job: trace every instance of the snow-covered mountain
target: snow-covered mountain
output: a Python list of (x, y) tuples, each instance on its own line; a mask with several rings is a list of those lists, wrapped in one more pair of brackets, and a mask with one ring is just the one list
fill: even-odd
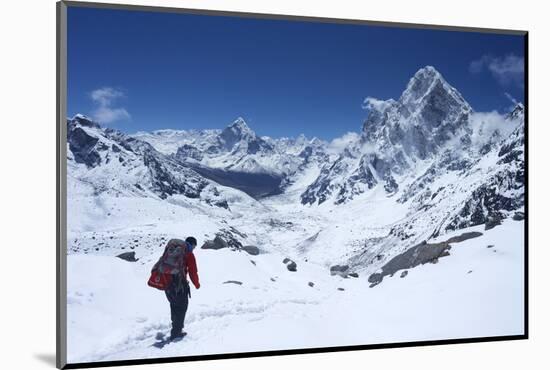
[(200, 198), (209, 204), (227, 208), (227, 203), (214, 183), (204, 178), (193, 170), (170, 157), (159, 152), (148, 143), (134, 138), (116, 130), (101, 128), (98, 123), (80, 114), (67, 121), (67, 143), (68, 177), (69, 191), (77, 192), (88, 188), (95, 195), (105, 193), (116, 196), (125, 196), (148, 197), (164, 199), (176, 195), (182, 195), (188, 198)]
[(365, 107), (368, 111), (368, 117), (364, 123), (361, 135), (334, 162), (325, 165), (319, 177), (302, 195), (302, 202), (308, 204), (321, 203), (334, 196), (337, 203), (343, 203), (380, 183), (389, 195), (395, 194), (399, 188), (399, 184), (416, 170), (420, 162), (436, 157), (443, 149), (451, 144), (465, 146), (456, 148), (464, 151), (470, 139), (471, 129), (469, 122), (472, 109), (459, 93), (444, 80), (440, 73), (429, 66), (418, 71), (411, 79), (399, 100), (381, 101), (371, 97), (365, 98)]
[(523, 105), (518, 104), (506, 117), (476, 113), (456, 89), (451, 86), (435, 68), (428, 66), (415, 73), (398, 100), (381, 101), (371, 97), (364, 99), (368, 115), (359, 134), (351, 137), (347, 146), (336, 151), (330, 149), (330, 144), (317, 139), (259, 137), (241, 117), (222, 130), (159, 131), (129, 135), (110, 129), (105, 129), (80, 114), (68, 121), (68, 152), (70, 176), (93, 187), (94, 193), (105, 192), (165, 198), (178, 195), (227, 208), (231, 207), (227, 190), (243, 192), (259, 200), (278, 194), (287, 197), (294, 207), (318, 207), (328, 203), (330, 208), (351, 203), (362, 205), (362, 199), (378, 196), (389, 198), (406, 222), (396, 223), (385, 237), (387, 244), (401, 238), (400, 248), (407, 248), (418, 242), (445, 232), (505, 218), (523, 207), (524, 181), (524, 147)]
[[(315, 305), (339, 301), (341, 296), (333, 296), (322, 289), (351, 289), (350, 307), (361, 301), (364, 294), (381, 304), (392, 299), (392, 292), (367, 293), (388, 287), (402, 293), (411, 288), (417, 294), (425, 294), (422, 283), (406, 285), (408, 280), (389, 280), (399, 270), (404, 278), (412, 267), (423, 272), (425, 281), (452, 281), (454, 291), (469, 292), (472, 286), (484, 288), (469, 301), (440, 306), (448, 313), (480, 312), (480, 300), (490, 292), (499, 292), (496, 301), (507, 302), (511, 314), (519, 316), (517, 307), (508, 303), (521, 300), (522, 237), (525, 186), (524, 131), (524, 106), (520, 103), (507, 114), (476, 112), (434, 67), (426, 66), (415, 73), (399, 98), (382, 101), (372, 97), (365, 98), (366, 118), (360, 131), (330, 143), (314, 138), (274, 138), (258, 136), (241, 117), (221, 130), (165, 130), (129, 135), (104, 127), (80, 114), (67, 121), (69, 254), (96, 254), (98, 258), (133, 249), (144, 266), (154, 263), (167, 239), (182, 234), (194, 234), (207, 249), (201, 250), (208, 271), (232, 281), (236, 276), (249, 280), (251, 298), (259, 291), (270, 292), (268, 307), (290, 294), (297, 305), (310, 305), (295, 295), (310, 296)], [(472, 249), (453, 262), (445, 262), (447, 269), (417, 266), (456, 253), (449, 248), (457, 242)], [(498, 271), (503, 266), (514, 267), (514, 290), (508, 290), (509, 281), (491, 279), (491, 271)], [(229, 288), (210, 276), (211, 296), (217, 305)], [(485, 271), (468, 284), (460, 271), (473, 269), (471, 258), (480, 258), (476, 268)], [(477, 333), (487, 337), (511, 318), (503, 315), (503, 320), (481, 319), (494, 331)], [(514, 259), (494, 263), (487, 253), (503, 249)], [(387, 340), (404, 341), (417, 340), (413, 333), (401, 337), (401, 332)], [(472, 336), (461, 327), (449, 326), (450, 334)], [(419, 300), (416, 315), (428, 312)], [(288, 261), (297, 264), (297, 271), (287, 270)], [(365, 338), (358, 334), (356, 344), (365, 344)], [(432, 293), (441, 291), (444, 285), (435, 285)], [(90, 360), (90, 353), (82, 353), (80, 358)], [(77, 336), (92, 329), (83, 327)], [(426, 295), (426, 303), (437, 299)], [(260, 254), (249, 257), (250, 249)], [(323, 306), (330, 314), (334, 307)], [(309, 293), (313, 285), (319, 293)], [(201, 346), (196, 353), (207, 353)], [(214, 246), (224, 251), (208, 250)], [(253, 299), (242, 304), (249, 307)], [(198, 319), (206, 331), (209, 327)], [(75, 303), (76, 313), (82, 309)]]
[(316, 138), (308, 139), (302, 135), (297, 138), (280, 138), (260, 137), (250, 128), (243, 118), (239, 117), (223, 130), (161, 130), (150, 133), (141, 132), (131, 135), (135, 138), (149, 143), (159, 151), (167, 155), (171, 155), (178, 161), (210, 168), (241, 173), (261, 173), (281, 177), (294, 173), (303, 162), (303, 158), (317, 152), (328, 144)]

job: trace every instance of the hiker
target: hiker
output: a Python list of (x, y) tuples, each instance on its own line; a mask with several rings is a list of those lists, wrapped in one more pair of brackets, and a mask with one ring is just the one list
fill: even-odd
[[(166, 296), (170, 304), (172, 328), (170, 336), (170, 340), (181, 338), (187, 334), (183, 330), (185, 317), (188, 306), (188, 300), (191, 296), (189, 283), (187, 280), (187, 274), (189, 274), (190, 279), (196, 289), (200, 288), (199, 278), (198, 275), (196, 261), (193, 251), (197, 244), (197, 240), (193, 237), (187, 237), (184, 241), (177, 239), (171, 239), (166, 246), (163, 255), (153, 268), (152, 273), (164, 269), (172, 277), (165, 286), (150, 285), (165, 291)], [(178, 266), (171, 271), (168, 270), (167, 265)]]

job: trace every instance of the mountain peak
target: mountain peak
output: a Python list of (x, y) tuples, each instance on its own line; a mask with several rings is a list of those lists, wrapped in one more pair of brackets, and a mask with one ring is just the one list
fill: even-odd
[(523, 119), (524, 115), (524, 111), (525, 109), (523, 103), (519, 102), (520, 103), (517, 103), (515, 107), (508, 113), (507, 118), (512, 119)]
[(415, 73), (415, 77), (420, 78), (433, 77), (431, 78), (439, 77), (442, 75), (437, 71), (435, 67), (428, 65), (422, 68), (421, 68)]
[(255, 133), (247, 124), (243, 117), (239, 117), (231, 123), (224, 131), (228, 130), (233, 131), (233, 133), (239, 136), (255, 136)]
[(229, 125), (220, 133), (219, 137), (223, 143), (226, 149), (231, 149), (236, 143), (253, 141), (257, 138), (255, 132), (248, 126), (243, 118), (239, 117)]
[(91, 118), (85, 115), (78, 113), (72, 117), (69, 121), (77, 123), (81, 125), (81, 126), (90, 127), (100, 128), (100, 125), (95, 121)]
[(426, 66), (426, 67), (419, 69), (409, 81), (406, 88), (402, 94), (400, 100), (405, 105), (418, 105), (424, 97), (429, 95), (437, 85), (441, 85), (446, 90), (450, 90), (451, 88), (438, 71), (432, 66)]
[(467, 113), (471, 111), (471, 108), (458, 91), (450, 85), (436, 69), (432, 66), (427, 66), (418, 70), (410, 80), (406, 88), (399, 99), (400, 103), (408, 109), (410, 113), (416, 112), (425, 111), (426, 105), (430, 106), (430, 110), (432, 113), (439, 110), (444, 111), (449, 111), (456, 108)]

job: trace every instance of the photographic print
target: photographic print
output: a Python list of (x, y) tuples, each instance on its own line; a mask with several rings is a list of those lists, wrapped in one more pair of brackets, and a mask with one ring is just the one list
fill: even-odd
[(66, 11), (66, 107), (62, 148), (66, 159), (66, 287), (66, 360), (69, 365), (153, 359), (206, 359), (220, 356), (289, 353), (467, 340), (515, 339), (526, 338), (526, 32), (452, 29), (391, 24), (206, 12), (83, 6), (69, 2)]

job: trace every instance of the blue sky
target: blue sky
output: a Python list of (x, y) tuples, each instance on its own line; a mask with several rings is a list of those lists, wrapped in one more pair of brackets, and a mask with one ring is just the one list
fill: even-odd
[(95, 117), (104, 125), (128, 132), (159, 129), (222, 128), (241, 115), (258, 134), (276, 137), (305, 135), (331, 139), (350, 131), (359, 131), (367, 112), (360, 107), (367, 95), (379, 99), (398, 98), (413, 74), (423, 66), (434, 65), (477, 111), (508, 110), (513, 100), (524, 101), (523, 75), (524, 43), (521, 36), (320, 23), (193, 15), (68, 7), (68, 117), (80, 112)]

